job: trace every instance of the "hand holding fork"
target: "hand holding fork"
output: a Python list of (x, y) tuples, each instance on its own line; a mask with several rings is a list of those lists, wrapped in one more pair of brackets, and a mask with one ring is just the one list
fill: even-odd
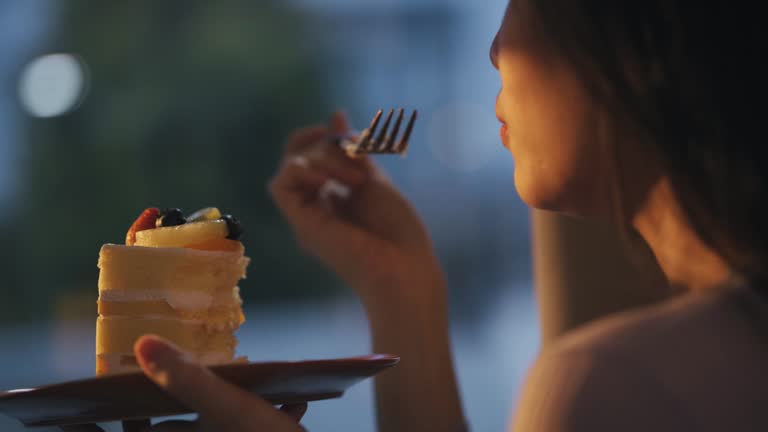
[[(343, 115), (335, 114), (329, 126), (304, 128), (294, 133), (289, 140), (281, 168), (270, 184), (270, 192), (277, 206), (290, 224), (300, 247), (320, 260), (360, 293), (363, 301), (378, 296), (376, 287), (384, 284), (391, 287), (392, 278), (408, 277), (415, 272), (428, 272), (434, 270), (431, 242), (416, 211), (374, 164), (368, 154), (400, 154), (406, 150), (416, 114), (411, 115), (402, 137), (397, 136), (405, 114), (398, 114), (393, 129), (388, 129), (394, 114), (388, 115), (377, 134), (377, 127), (384, 115), (377, 113), (370, 125), (352, 144), (345, 145), (327, 137), (349, 136), (349, 127)], [(327, 193), (328, 185), (333, 183), (343, 193)]]

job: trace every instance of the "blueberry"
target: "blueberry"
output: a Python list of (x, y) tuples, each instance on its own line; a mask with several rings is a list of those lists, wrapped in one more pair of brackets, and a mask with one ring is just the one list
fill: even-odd
[(238, 240), (243, 233), (243, 229), (239, 220), (234, 217), (230, 214), (225, 214), (221, 216), (221, 219), (225, 221), (227, 225), (228, 230), (228, 234), (227, 238), (233, 240)]
[(160, 215), (156, 223), (156, 227), (165, 227), (181, 225), (187, 222), (180, 209), (176, 208), (167, 208), (160, 211)]

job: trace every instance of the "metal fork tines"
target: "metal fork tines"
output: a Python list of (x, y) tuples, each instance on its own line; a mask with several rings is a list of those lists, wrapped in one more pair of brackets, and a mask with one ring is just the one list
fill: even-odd
[(364, 129), (359, 138), (352, 143), (346, 146), (347, 152), (354, 154), (404, 154), (407, 150), (410, 136), (417, 118), (417, 112), (415, 109), (410, 116), (403, 134), (398, 140), (398, 136), (404, 117), (404, 109), (400, 108), (395, 119), (394, 125), (391, 130), (389, 129), (394, 113), (395, 109), (390, 109), (378, 134), (377, 130), (383, 114), (383, 110), (378, 110), (374, 116), (368, 128)]

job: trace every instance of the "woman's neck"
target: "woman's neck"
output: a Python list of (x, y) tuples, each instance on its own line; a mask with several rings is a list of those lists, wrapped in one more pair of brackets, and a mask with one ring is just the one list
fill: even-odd
[(668, 180), (665, 176), (651, 188), (642, 207), (635, 215), (632, 223), (648, 244), (671, 285), (676, 288), (688, 290), (708, 290), (727, 283), (733, 276), (732, 270), (722, 258), (700, 240), (688, 221), (673, 194)]

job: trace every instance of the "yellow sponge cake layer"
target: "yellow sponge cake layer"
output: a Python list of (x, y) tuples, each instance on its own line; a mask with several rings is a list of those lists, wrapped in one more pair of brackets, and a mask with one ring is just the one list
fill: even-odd
[(135, 341), (144, 334), (156, 334), (172, 341), (204, 363), (232, 361), (237, 343), (233, 333), (244, 321), (237, 282), (244, 276), (249, 260), (241, 251), (213, 251), (182, 248), (162, 248), (106, 244), (101, 248), (98, 265), (100, 269), (97, 329), (96, 336), (97, 374), (135, 370), (137, 366), (132, 352)]
[(141, 336), (150, 333), (172, 340), (175, 344), (188, 351), (200, 353), (211, 352), (229, 352), (233, 353), (237, 343), (232, 331), (211, 331), (207, 329), (203, 322), (196, 321), (159, 318), (109, 317), (99, 317), (97, 321), (96, 342), (96, 354), (116, 353), (121, 354), (132, 354), (135, 341)]
[(171, 305), (176, 307), (172, 300), (178, 300), (178, 306), (205, 308), (209, 305), (196, 305), (194, 301), (204, 297), (210, 300), (216, 291), (231, 291), (245, 274), (249, 259), (236, 252), (209, 251), (180, 248), (157, 248), (106, 244), (101, 247), (98, 265), (100, 269), (98, 286), (101, 299), (120, 299), (124, 295), (126, 300), (155, 299), (162, 297), (161, 293), (167, 294), (171, 297)]

